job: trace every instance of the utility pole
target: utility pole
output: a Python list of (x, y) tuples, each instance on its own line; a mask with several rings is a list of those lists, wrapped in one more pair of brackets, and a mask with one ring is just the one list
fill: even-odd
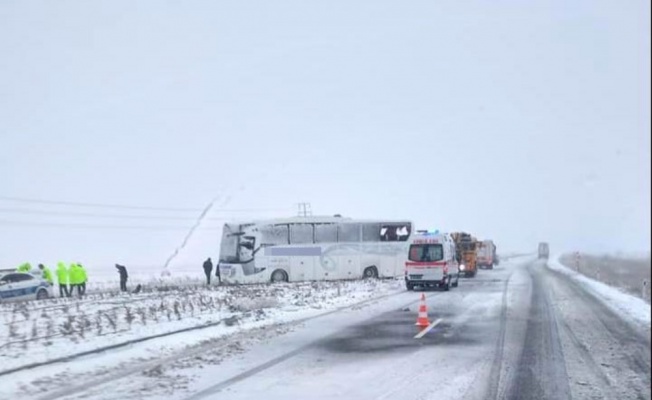
[(298, 216), (306, 217), (312, 215), (312, 212), (310, 203), (304, 202), (300, 203), (298, 203)]

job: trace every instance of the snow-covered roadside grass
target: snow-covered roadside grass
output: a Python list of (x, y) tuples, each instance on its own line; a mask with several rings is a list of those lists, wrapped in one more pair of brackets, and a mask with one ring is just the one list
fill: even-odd
[(296, 283), (277, 285), (261, 285), (210, 287), (182, 286), (177, 288), (166, 286), (141, 294), (100, 293), (81, 299), (53, 299), (46, 302), (18, 303), (4, 306), (0, 311), (0, 318), (4, 323), (4, 329), (0, 330), (0, 373), (34, 363), (39, 363), (146, 337), (207, 325), (237, 326), (242, 329), (252, 328), (269, 323), (295, 320), (386, 294), (403, 288), (398, 280)]
[[(651, 261), (649, 255), (641, 254), (599, 254), (579, 253), (580, 258), (576, 258), (576, 254), (569, 253), (559, 257), (559, 262), (570, 269), (578, 272), (590, 278), (621, 290), (637, 297), (641, 297), (649, 303), (650, 297), (649, 285), (651, 281)], [(643, 285), (647, 281), (647, 286)]]
[(630, 321), (639, 326), (650, 329), (651, 319), (651, 312), (650, 305), (643, 300), (600, 282), (589, 278), (564, 266), (559, 260), (559, 256), (551, 257), (547, 264), (550, 269), (563, 273), (578, 283), (586, 290), (600, 300), (615, 312), (626, 317)]

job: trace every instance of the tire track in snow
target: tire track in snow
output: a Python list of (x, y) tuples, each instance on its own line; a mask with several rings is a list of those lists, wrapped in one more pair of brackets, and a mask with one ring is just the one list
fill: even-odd
[(527, 399), (569, 399), (571, 394), (565, 360), (558, 327), (557, 316), (548, 292), (544, 286), (544, 280), (541, 272), (536, 270), (536, 264), (529, 264), (528, 269), (532, 277), (532, 292), (530, 314), (527, 323), (525, 342), (513, 384), (508, 393), (507, 398), (516, 400)]
[(650, 348), (647, 338), (641, 336), (640, 332), (593, 295), (585, 290), (578, 284), (557, 271), (547, 270), (550, 278), (556, 280), (559, 288), (566, 291), (584, 314), (578, 321), (572, 316), (561, 325), (572, 347), (572, 351), (578, 354), (578, 358), (583, 362), (579, 371), (570, 370), (571, 375), (581, 374), (588, 382), (581, 380), (579, 385), (590, 385), (592, 390), (605, 394), (609, 398), (629, 398), (650, 399)]
[[(200, 391), (186, 398), (185, 400), (198, 400), (215, 394), (239, 382), (240, 382), (296, 356), (324, 341), (339, 334), (341, 332), (336, 332), (331, 335), (323, 337), (266, 362), (239, 374)], [(421, 300), (417, 299), (409, 302), (398, 308), (404, 308), (417, 303)], [(392, 295), (384, 296), (385, 297), (407, 293), (403, 291), (401, 291)], [(333, 314), (338, 311), (334, 311), (320, 316)], [(316, 318), (312, 317), (305, 320)], [(377, 297), (375, 300), (381, 299)], [(440, 293), (436, 295), (442, 295)]]
[[(39, 400), (48, 400), (71, 396), (87, 392), (91, 387), (94, 391), (99, 387), (112, 383), (116, 381), (154, 368), (197, 355), (205, 353), (207, 349), (200, 344), (197, 348), (190, 350), (186, 349), (165, 358), (153, 360), (140, 364), (131, 368), (124, 368), (112, 374), (102, 376), (93, 380), (85, 381), (81, 384), (45, 394), (40, 397), (35, 398)], [(402, 289), (399, 291), (368, 299), (346, 306), (337, 308), (333, 310), (320, 314), (288, 322), (283, 325), (295, 325), (350, 309), (362, 306), (368, 303), (399, 295), (405, 293)], [(237, 378), (251, 371), (255, 371), (248, 375), (229, 383), (228, 386), (245, 378), (279, 363), (305, 350), (305, 348), (301, 348), (279, 358), (286, 357), (282, 360), (275, 359), (270, 361), (270, 364), (259, 370), (260, 366), (245, 372), (231, 379)], [(210, 326), (206, 326), (187, 328), (184, 331), (203, 329), (217, 325), (222, 321), (217, 321)], [(77, 358), (107, 351), (105, 349), (86, 352), (90, 354), (77, 355), (72, 357)], [(249, 339), (256, 335), (256, 331), (244, 332), (244, 338)], [(31, 366), (30, 368), (52, 364), (56, 362), (69, 361), (71, 358), (67, 360), (55, 360), (36, 366)], [(159, 335), (155, 338), (150, 337), (143, 340), (138, 340), (138, 342), (155, 339), (162, 335)], [(133, 343), (128, 343), (110, 347), (123, 347)], [(211, 345), (210, 351), (220, 350)], [(231, 344), (226, 344), (224, 348), (228, 347)], [(418, 300), (410, 303), (411, 304), (416, 303)], [(274, 364), (271, 362), (277, 360)]]
[(489, 385), (488, 399), (494, 399), (498, 398), (498, 393), (501, 381), (501, 374), (507, 323), (507, 294), (510, 275), (505, 281), (504, 284), (502, 298), (499, 332), (490, 373), (489, 378)]

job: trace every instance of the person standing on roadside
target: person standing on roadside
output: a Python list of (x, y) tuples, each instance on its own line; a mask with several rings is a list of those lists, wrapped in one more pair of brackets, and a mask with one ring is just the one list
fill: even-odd
[(218, 264), (215, 266), (216, 274), (215, 276), (218, 278), (218, 285), (221, 285), (221, 281), (220, 266), (219, 261)]
[(17, 268), (17, 272), (19, 272), (30, 273), (32, 268), (31, 269), (31, 264), (28, 262), (22, 264)]
[(71, 296), (74, 294), (76, 288), (79, 295), (79, 286), (81, 283), (81, 279), (79, 271), (78, 265), (74, 263), (71, 263), (69, 269), (69, 292)]
[(60, 297), (69, 297), (70, 295), (68, 288), (69, 278), (69, 272), (64, 263), (62, 262), (57, 263), (57, 268), (56, 272), (59, 290)]
[(213, 268), (213, 266), (210, 256), (203, 264), (203, 268), (206, 276), (207, 284), (208, 285), (210, 285), (211, 276)]
[(115, 264), (116, 269), (117, 268), (120, 278), (120, 289), (123, 293), (127, 291), (127, 286), (126, 286), (128, 278), (128, 274), (125, 266), (119, 265), (120, 264)]
[(81, 296), (85, 295), (87, 279), (87, 273), (85, 269), (82, 264), (78, 263), (77, 265), (79, 269), (79, 278), (80, 282), (78, 288), (78, 294)]
[(39, 264), (38, 267), (40, 270), (42, 274), (42, 278), (46, 280), (46, 281), (49, 285), (53, 285), (53, 279), (51, 270), (43, 265), (44, 264)]

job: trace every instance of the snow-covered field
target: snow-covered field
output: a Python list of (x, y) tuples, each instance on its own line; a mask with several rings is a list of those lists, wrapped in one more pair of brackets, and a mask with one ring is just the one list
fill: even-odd
[(191, 280), (179, 286), (167, 285), (146, 286), (140, 294), (125, 294), (115, 291), (105, 291), (88, 295), (81, 299), (74, 298), (6, 304), (0, 306), (0, 318), (4, 327), (0, 332), (0, 374), (32, 364), (42, 363), (104, 348), (185, 330), (192, 330), (211, 327), (211, 337), (229, 332), (304, 318), (402, 289), (402, 282), (397, 280), (296, 283), (275, 285), (227, 286), (207, 286), (196, 284), (188, 284)]
[(652, 274), (650, 258), (650, 254), (624, 254), (620, 253), (612, 254), (591, 254), (581, 253), (578, 260), (574, 254), (566, 254), (559, 257), (559, 262), (567, 267), (595, 280), (620, 289), (628, 293), (650, 302), (650, 285)]
[(626, 317), (635, 324), (649, 329), (651, 322), (651, 314), (650, 305), (640, 298), (635, 297), (616, 288), (590, 278), (566, 267), (559, 260), (559, 256), (549, 258), (548, 267), (551, 269), (563, 273), (578, 283), (588, 292), (592, 294), (617, 313)]

